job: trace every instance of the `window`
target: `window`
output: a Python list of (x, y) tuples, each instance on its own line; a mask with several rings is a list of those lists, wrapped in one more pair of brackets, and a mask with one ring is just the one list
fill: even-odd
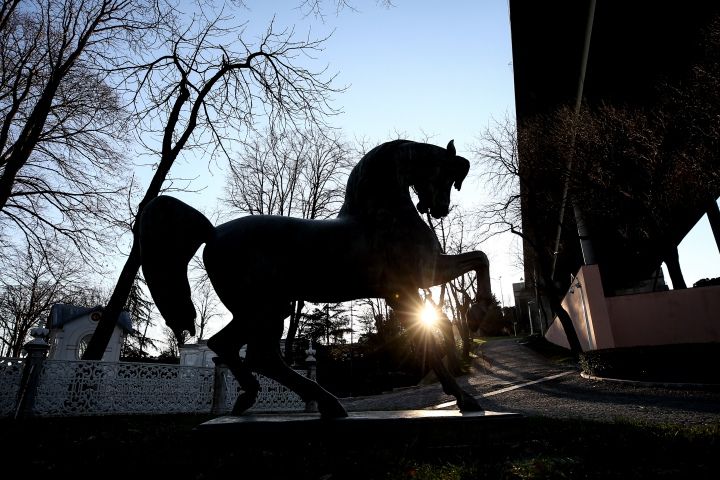
[(77, 353), (77, 358), (79, 361), (82, 357), (92, 337), (92, 334), (87, 334), (81, 338), (78, 345)]

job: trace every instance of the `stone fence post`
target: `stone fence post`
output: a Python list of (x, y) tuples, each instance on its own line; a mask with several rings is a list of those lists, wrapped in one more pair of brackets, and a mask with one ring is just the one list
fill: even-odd
[[(305, 360), (307, 371), (307, 377), (312, 380), (316, 382), (317, 376), (317, 360), (314, 356), (316, 351), (312, 346), (312, 341), (310, 341), (308, 349), (304, 352), (308, 355)], [(318, 412), (318, 406), (316, 401), (306, 401), (305, 412)]]
[(228, 393), (227, 390), (226, 378), (229, 373), (229, 369), (225, 364), (220, 361), (219, 357), (213, 357), (212, 360), (215, 366), (214, 371), (214, 378), (213, 395), (211, 409), (211, 414), (221, 414), (225, 413)]
[(317, 360), (314, 356), (316, 351), (312, 346), (312, 342), (310, 342), (308, 349), (304, 351), (307, 355), (305, 360), (307, 371), (307, 377), (316, 382), (317, 376), (316, 378), (317, 370)]
[(15, 418), (22, 416), (29, 416), (33, 414), (34, 403), (43, 364), (47, 356), (50, 346), (45, 339), (49, 334), (48, 328), (32, 328), (30, 334), (34, 339), (27, 343), (23, 347), (27, 354), (26, 362), (23, 369), (18, 396), (16, 401)]

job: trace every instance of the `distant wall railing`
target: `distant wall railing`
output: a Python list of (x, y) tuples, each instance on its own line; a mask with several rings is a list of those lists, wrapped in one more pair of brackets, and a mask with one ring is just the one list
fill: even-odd
[[(225, 414), (230, 412), (235, 401), (242, 390), (228, 369), (222, 365), (207, 367), (120, 362), (47, 360), (48, 346), (44, 341), (46, 329), (35, 329), (30, 333), (36, 338), (25, 346), (28, 355), (24, 358), (0, 358), (0, 416), (62, 416), (203, 413)], [(305, 411), (311, 408), (295, 393), (271, 379), (256, 374), (260, 384), (257, 402), (249, 411)], [(307, 369), (298, 372), (315, 379), (314, 358), (310, 353)]]

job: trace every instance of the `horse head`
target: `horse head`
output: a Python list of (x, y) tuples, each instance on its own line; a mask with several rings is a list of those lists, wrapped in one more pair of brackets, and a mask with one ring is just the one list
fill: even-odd
[(448, 144), (446, 149), (438, 148), (425, 158), (419, 171), (414, 177), (412, 185), (418, 197), (417, 210), (422, 214), (429, 213), (435, 218), (445, 217), (449, 212), (452, 185), (459, 191), (462, 183), (469, 171), (470, 164), (468, 160), (457, 155), (452, 139)]

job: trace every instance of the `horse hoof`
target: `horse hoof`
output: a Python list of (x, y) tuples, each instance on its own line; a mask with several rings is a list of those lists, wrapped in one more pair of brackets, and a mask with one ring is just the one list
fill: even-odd
[(318, 403), (318, 408), (323, 419), (344, 418), (348, 416), (348, 414), (344, 407), (337, 401), (330, 403)]
[(458, 400), (458, 407), (461, 412), (481, 412), (485, 410), (474, 397), (468, 395), (463, 398)]
[(245, 393), (239, 395), (232, 409), (231, 414), (233, 416), (239, 416), (241, 415), (256, 403), (256, 397), (251, 396)]
[(321, 418), (324, 419), (331, 419), (344, 418), (348, 417), (348, 416), (347, 412), (343, 410), (344, 411), (338, 412), (321, 412)]

